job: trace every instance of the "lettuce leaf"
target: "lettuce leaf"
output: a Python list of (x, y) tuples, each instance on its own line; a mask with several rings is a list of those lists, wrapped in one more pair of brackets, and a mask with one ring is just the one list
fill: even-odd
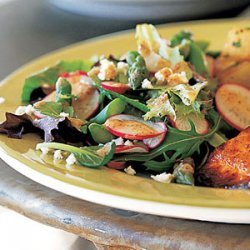
[[(158, 55), (170, 63), (171, 66), (173, 66), (177, 63), (184, 60), (183, 56), (181, 55), (178, 47), (176, 47), (172, 48), (168, 46), (166, 40), (162, 39), (154, 26), (150, 24), (142, 24), (136, 26), (136, 35), (137, 45), (139, 49), (143, 47), (147, 49), (150, 53), (151, 55), (154, 54)], [(147, 64), (147, 58), (146, 60), (145, 58), (146, 62)], [(156, 55), (155, 58), (157, 58)], [(153, 57), (152, 55), (151, 58)]]

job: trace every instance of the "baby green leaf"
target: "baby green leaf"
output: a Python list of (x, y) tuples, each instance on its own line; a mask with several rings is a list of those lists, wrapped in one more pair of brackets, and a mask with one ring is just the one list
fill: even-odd
[(115, 152), (115, 144), (113, 143), (108, 143), (103, 146), (96, 146), (84, 147), (80, 148), (65, 144), (59, 143), (40, 143), (39, 145), (38, 143), (36, 149), (40, 149), (44, 147), (46, 148), (55, 149), (59, 149), (71, 153), (75, 156), (76, 160), (79, 165), (91, 168), (100, 168), (98, 167), (103, 166), (106, 164), (112, 159)]

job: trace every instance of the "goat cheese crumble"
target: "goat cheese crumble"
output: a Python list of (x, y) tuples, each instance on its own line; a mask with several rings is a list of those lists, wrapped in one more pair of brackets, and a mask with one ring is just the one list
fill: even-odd
[(171, 183), (171, 182), (174, 178), (174, 176), (172, 174), (168, 173), (169, 174), (165, 173), (160, 173), (162, 174), (155, 175), (151, 175), (151, 178), (158, 182), (165, 183)]
[(129, 166), (123, 170), (129, 175), (135, 175), (136, 173), (136, 171), (130, 166)]

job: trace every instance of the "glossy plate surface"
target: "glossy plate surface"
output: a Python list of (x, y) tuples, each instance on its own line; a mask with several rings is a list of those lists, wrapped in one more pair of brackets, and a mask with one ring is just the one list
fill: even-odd
[[(96, 170), (74, 166), (69, 170), (62, 164), (54, 165), (51, 156), (40, 159), (40, 153), (35, 151), (35, 144), (41, 141), (38, 136), (29, 134), (24, 136), (22, 140), (11, 139), (0, 134), (0, 157), (16, 170), (37, 182), (64, 193), (82, 199), (101, 204), (145, 213), (182, 218), (234, 223), (250, 223), (250, 190), (229, 190), (199, 187), (191, 187), (183, 185), (158, 183), (150, 179), (128, 175), (124, 173), (104, 167), (100, 170)], [(52, 65), (61, 59), (71, 59), (88, 58), (95, 54), (111, 54), (120, 55), (128, 50), (135, 49), (134, 31), (114, 34), (90, 40), (67, 47), (44, 56), (19, 69), (1, 83), (0, 88), (0, 96), (5, 98), (5, 102), (0, 105), (0, 121), (4, 121), (4, 113), (8, 111), (13, 112), (20, 103), (20, 95), (25, 77), (44, 67)], [(232, 26), (249, 26), (249, 20), (226, 20), (220, 21), (183, 23), (172, 25), (164, 25), (159, 27), (162, 36), (169, 37), (181, 29), (188, 29), (192, 31), (197, 39), (206, 39), (211, 41), (211, 49), (220, 49), (225, 41), (227, 32)]]

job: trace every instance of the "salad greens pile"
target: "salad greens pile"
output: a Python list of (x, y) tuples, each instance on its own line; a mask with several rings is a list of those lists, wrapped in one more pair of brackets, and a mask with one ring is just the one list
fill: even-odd
[[(7, 119), (0, 127), (0, 133), (6, 133), (11, 137), (20, 137), (24, 133), (35, 132), (44, 137), (44, 142), (37, 145), (37, 149), (61, 150), (73, 155), (77, 165), (93, 168), (98, 168), (105, 165), (119, 169), (131, 166), (137, 170), (152, 174), (163, 173), (170, 173), (173, 177), (172, 182), (194, 185), (195, 181), (195, 167), (207, 157), (207, 153), (203, 154), (201, 148), (205, 147), (209, 150), (219, 146), (227, 140), (223, 133), (231, 128), (226, 125), (214, 108), (212, 79), (206, 58), (206, 51), (209, 45), (208, 41), (195, 41), (192, 34), (187, 31), (181, 31), (169, 40), (162, 38), (154, 26), (150, 24), (140, 24), (136, 28), (137, 51), (129, 51), (119, 59), (112, 56), (98, 58), (96, 62), (86, 61), (62, 61), (29, 77), (25, 81), (22, 94), (22, 102), (30, 105), (19, 107), (17, 114), (7, 113)], [(78, 114), (86, 108), (90, 112), (83, 117)]]

